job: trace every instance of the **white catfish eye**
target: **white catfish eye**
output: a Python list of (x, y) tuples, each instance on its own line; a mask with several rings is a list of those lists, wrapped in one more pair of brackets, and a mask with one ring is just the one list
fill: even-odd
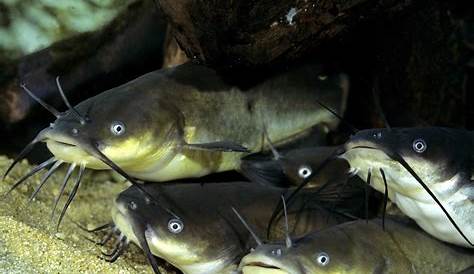
[(328, 254), (324, 252), (322, 252), (318, 254), (316, 258), (317, 263), (321, 266), (325, 266), (330, 263), (330, 258)]
[(308, 166), (304, 165), (305, 166), (301, 166), (298, 170), (298, 176), (301, 178), (305, 179), (309, 177), (312, 173), (312, 169)]
[(114, 135), (119, 136), (125, 133), (125, 126), (122, 122), (118, 121), (113, 121), (110, 127), (110, 130)]
[(177, 219), (171, 219), (168, 223), (168, 229), (171, 233), (176, 234), (178, 234), (183, 230), (184, 226), (183, 222), (181, 220)]
[(413, 150), (418, 153), (423, 153), (427, 148), (426, 142), (422, 139), (420, 138), (415, 140), (414, 139), (412, 146)]

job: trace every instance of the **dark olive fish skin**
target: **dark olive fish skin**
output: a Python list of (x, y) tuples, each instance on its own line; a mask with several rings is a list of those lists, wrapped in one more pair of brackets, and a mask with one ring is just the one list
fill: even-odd
[[(49, 167), (52, 174), (56, 171), (57, 165), (69, 164), (69, 171), (61, 187), (61, 196), (70, 176), (78, 166), (79, 174), (60, 216), (60, 220), (77, 192), (85, 169), (112, 169), (137, 186), (137, 180), (162, 182), (182, 178), (200, 177), (212, 173), (238, 169), (242, 156), (265, 149), (262, 128), (266, 128), (269, 137), (278, 144), (290, 142), (317, 125), (328, 129), (335, 128), (339, 121), (316, 103), (317, 99), (342, 112), (345, 107), (348, 89), (348, 80), (345, 74), (323, 75), (320, 65), (307, 65), (291, 69), (268, 78), (245, 91), (228, 83), (212, 69), (191, 62), (176, 67), (158, 70), (144, 75), (134, 80), (90, 98), (73, 107), (68, 101), (60, 85), (59, 76), (56, 81), (60, 94), (69, 110), (65, 112), (60, 112), (39, 99), (28, 87), (22, 85), (24, 90), (57, 118), (49, 127), (42, 130), (32, 142), (26, 146), (6, 172), (5, 177), (19, 160), (27, 155), (37, 143), (44, 142), (54, 156), (36, 167), (16, 182), (11, 190), (16, 188), (34, 174)], [(38, 189), (45, 185), (45, 180)]]
[(130, 175), (142, 180), (161, 181), (190, 177), (198, 177), (214, 172), (236, 169), (243, 154), (237, 145), (245, 147), (252, 153), (262, 150), (262, 125), (266, 126), (269, 136), (277, 143), (285, 143), (316, 124), (323, 124), (332, 129), (339, 123), (331, 114), (317, 105), (313, 99), (318, 98), (326, 102), (332, 107), (342, 111), (346, 96), (348, 83), (346, 77), (340, 74), (319, 78), (321, 71), (317, 66), (305, 66), (276, 76), (244, 92), (236, 87), (226, 84), (216, 72), (203, 66), (190, 63), (171, 68), (154, 71), (119, 87), (109, 90), (76, 105), (76, 110), (90, 121), (82, 124), (76, 120), (72, 111), (59, 118), (42, 134), (51, 152), (60, 160), (85, 163), (86, 167), (97, 169), (110, 169), (87, 148), (93, 145)]
[(239, 266), (239, 270), (245, 274), (254, 273), (279, 274), (348, 273), (456, 273), (472, 267), (474, 263), (474, 251), (441, 242), (425, 233), (413, 224), (387, 219), (383, 230), (380, 219), (367, 222), (363, 220), (345, 223), (316, 232), (307, 235), (294, 241), (293, 247), (288, 248), (281, 244), (272, 244), (257, 246), (255, 250), (244, 257)]
[[(157, 183), (144, 185), (146, 191), (159, 201), (159, 206), (150, 203), (134, 185), (119, 195), (116, 200), (112, 215), (116, 227), (131, 241), (142, 247), (148, 246), (151, 253), (168, 261), (185, 273), (232, 273), (241, 257), (256, 243), (231, 209), (233, 207), (240, 212), (251, 225), (260, 238), (265, 235), (266, 227), (273, 209), (287, 189), (267, 187), (247, 182), (232, 182), (228, 183), (186, 184), (186, 183), (171, 185)], [(319, 206), (305, 201), (307, 194), (303, 193), (289, 209), (289, 221), (292, 235), (302, 235), (310, 231), (321, 229), (350, 219), (346, 217), (330, 214)], [(282, 218), (279, 218), (276, 226), (272, 229), (270, 238), (279, 239), (284, 233)], [(170, 208), (176, 216), (167, 212), (163, 208)], [(324, 203), (323, 196), (320, 203)]]
[[(363, 179), (367, 178), (368, 173), (372, 174), (371, 186), (383, 193), (385, 189), (380, 170), (384, 172), (387, 178), (388, 196), (392, 202), (396, 203), (400, 210), (413, 219), (426, 231), (438, 239), (451, 243), (472, 248), (474, 241), (474, 184), (472, 180), (474, 167), (474, 133), (465, 130), (435, 127), (427, 128), (409, 128), (375, 129), (359, 131), (345, 144), (345, 153), (340, 156), (347, 160), (352, 168), (356, 170), (358, 175)], [(457, 225), (462, 234), (456, 228), (432, 197), (415, 177), (407, 170), (406, 165), (410, 167), (439, 201)], [(405, 166), (401, 164), (400, 159), (406, 162)]]

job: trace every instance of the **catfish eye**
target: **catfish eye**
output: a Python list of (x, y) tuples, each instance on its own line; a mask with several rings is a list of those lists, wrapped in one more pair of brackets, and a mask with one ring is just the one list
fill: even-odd
[(115, 121), (111, 124), (110, 129), (113, 135), (119, 136), (125, 133), (125, 125), (121, 122), (119, 121)]
[(299, 177), (303, 178), (304, 179), (308, 178), (312, 173), (312, 169), (308, 166), (302, 166), (298, 169), (298, 173)]
[(135, 202), (131, 201), (130, 201), (128, 205), (129, 209), (134, 210), (138, 209), (137, 208), (137, 204)]
[(171, 233), (176, 234), (178, 234), (183, 230), (184, 226), (183, 222), (181, 220), (177, 219), (171, 219), (168, 223), (168, 229)]
[(322, 252), (318, 254), (316, 259), (318, 264), (321, 266), (325, 266), (330, 262), (330, 258), (328, 254), (324, 252)]
[(421, 138), (419, 139), (414, 140), (412, 146), (415, 152), (419, 153), (423, 153), (427, 148), (426, 142), (422, 139)]

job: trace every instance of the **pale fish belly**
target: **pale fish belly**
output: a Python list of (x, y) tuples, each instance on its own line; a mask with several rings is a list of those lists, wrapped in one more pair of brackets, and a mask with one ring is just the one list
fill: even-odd
[[(232, 261), (235, 256), (230, 256), (230, 261), (227, 255), (235, 252), (233, 247), (231, 246), (222, 251), (221, 256), (210, 260), (206, 258), (199, 257), (199, 251), (193, 252), (194, 249), (199, 249), (199, 244), (209, 245), (206, 243), (180, 243), (165, 237), (160, 237), (152, 228), (148, 228), (145, 232), (146, 238), (151, 250), (152, 254), (156, 255), (164, 259), (179, 269), (185, 274), (231, 274), (237, 267), (236, 263)], [(193, 246), (191, 249), (189, 245)]]
[[(440, 240), (462, 246), (473, 248), (460, 234), (434, 200), (414, 178), (410, 174), (405, 171), (401, 172), (397, 172), (385, 166), (384, 170), (387, 178), (388, 192), (390, 200), (395, 203), (404, 214), (415, 220), (420, 227), (428, 233)], [(429, 184), (430, 189), (436, 196), (469, 240), (474, 244), (474, 213), (473, 196), (474, 189), (459, 188), (459, 185), (463, 185), (460, 176), (456, 175), (447, 181)], [(371, 186), (375, 188), (378, 192), (384, 193), (385, 187), (380, 174), (376, 168), (372, 167), (372, 179)], [(367, 169), (359, 169), (357, 175), (365, 181), (367, 174)], [(381, 165), (381, 162), (374, 162), (374, 166)]]
[(142, 180), (153, 181), (158, 182), (184, 178), (194, 178), (203, 176), (212, 173), (226, 171), (235, 169), (239, 166), (242, 153), (223, 152), (219, 158), (219, 160), (214, 163), (210, 163), (213, 161), (196, 161), (181, 153), (176, 154), (170, 161), (158, 163), (156, 165), (152, 165), (138, 172), (129, 172), (129, 174)]
[[(408, 216), (416, 221), (419, 226), (428, 233), (441, 240), (447, 242), (462, 246), (473, 248), (460, 234), (447, 217), (440, 207), (433, 200), (429, 202), (417, 200), (396, 192), (392, 201), (396, 203), (400, 210)], [(448, 199), (439, 199), (440, 201), (462, 231), (471, 242), (474, 242), (474, 206), (471, 200), (460, 190), (454, 194)]]

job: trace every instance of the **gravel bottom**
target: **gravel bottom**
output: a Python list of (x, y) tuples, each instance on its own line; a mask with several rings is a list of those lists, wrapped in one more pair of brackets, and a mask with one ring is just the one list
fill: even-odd
[[(105, 233), (92, 234), (79, 228), (77, 223), (90, 229), (111, 221), (110, 212), (113, 200), (117, 194), (128, 187), (127, 182), (115, 182), (109, 172), (87, 172), (77, 194), (75, 199), (69, 208), (59, 230), (55, 231), (58, 213), (51, 221), (51, 212), (55, 198), (59, 192), (59, 187), (65, 175), (65, 167), (53, 174), (35, 200), (28, 204), (28, 199), (40, 181), (43, 172), (32, 177), (8, 195), (4, 195), (16, 181), (32, 167), (26, 161), (22, 161), (13, 170), (0, 184), (0, 273), (153, 273), (140, 249), (133, 245), (114, 263), (107, 262), (99, 257), (102, 251), (112, 250), (112, 243), (105, 247), (96, 245), (88, 239), (98, 241)], [(0, 173), (2, 176), (13, 160), (0, 155)], [(64, 196), (58, 206), (59, 212), (66, 199)], [(74, 181), (70, 181), (66, 193), (68, 195)]]

